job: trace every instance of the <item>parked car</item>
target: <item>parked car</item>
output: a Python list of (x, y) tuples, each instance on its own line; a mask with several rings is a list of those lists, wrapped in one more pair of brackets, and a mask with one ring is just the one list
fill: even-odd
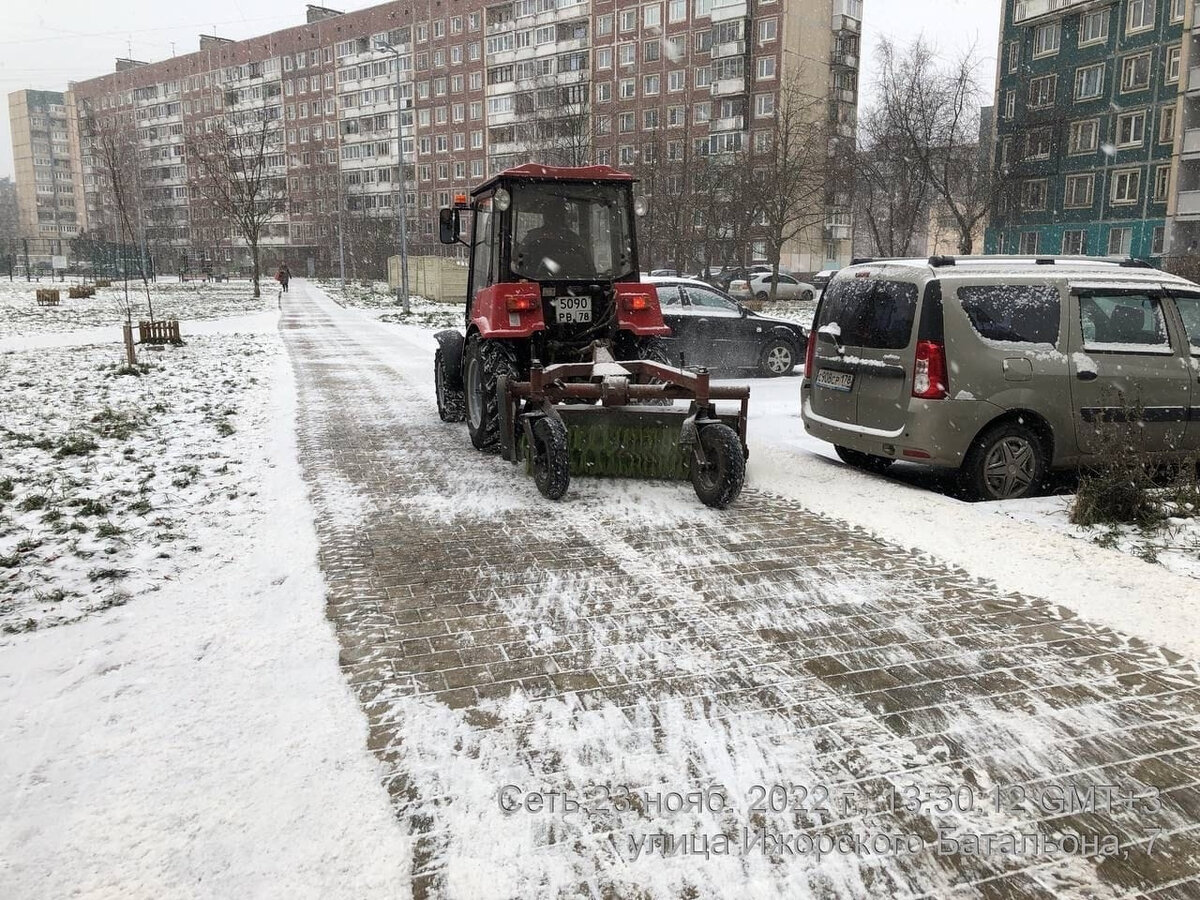
[(1138, 414), (1139, 452), (1169, 456), (1200, 451), (1200, 293), (1199, 285), (1132, 261), (995, 257), (935, 257), (928, 261), (878, 260), (839, 271), (816, 309), (801, 390), (802, 419), (808, 432), (833, 444), (845, 462), (880, 472), (899, 458), (957, 470), (965, 491), (975, 499), (1012, 499), (1036, 494), (1048, 471), (1096, 463), (1103, 448), (1105, 423)]
[(793, 322), (763, 315), (748, 310), (727, 294), (702, 281), (683, 278), (652, 277), (644, 280), (655, 285), (665, 321), (672, 331), (671, 336), (662, 340), (669, 364), (706, 365), (714, 369), (757, 369), (765, 376), (789, 375), (798, 363), (808, 335), (803, 327)]
[[(751, 273), (747, 278), (731, 282), (729, 292), (733, 297), (743, 300), (754, 299), (761, 302), (770, 299), (772, 280), (771, 272)], [(777, 300), (790, 301), (811, 301), (815, 295), (815, 289), (812, 284), (800, 281), (792, 275), (781, 272), (777, 277), (775, 296)]]
[(815, 289), (822, 292), (827, 286), (829, 282), (838, 270), (834, 269), (829, 269), (820, 271), (813, 275), (811, 281)]
[(678, 275), (677, 271), (672, 269), (658, 269), (650, 271), (650, 275), (654, 277), (677, 277)]

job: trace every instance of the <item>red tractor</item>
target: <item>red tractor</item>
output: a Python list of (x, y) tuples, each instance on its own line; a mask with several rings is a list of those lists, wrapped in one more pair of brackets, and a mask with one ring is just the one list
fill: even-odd
[[(527, 461), (540, 491), (552, 500), (565, 494), (571, 474), (690, 478), (702, 502), (723, 509), (740, 493), (745, 473), (748, 388), (711, 386), (708, 370), (671, 368), (658, 337), (668, 335), (654, 286), (639, 282), (632, 176), (605, 166), (559, 169), (530, 164), (502, 171), (440, 213), (440, 239), (445, 244), (463, 243), (470, 249), (465, 335), (452, 329), (436, 334), (435, 379), (439, 414), (445, 422), (466, 421), (472, 444), (481, 451), (500, 451), (510, 462)], [(460, 239), (460, 213), (468, 208), (473, 215), (470, 241)], [(718, 413), (715, 400), (741, 401), (737, 412)]]

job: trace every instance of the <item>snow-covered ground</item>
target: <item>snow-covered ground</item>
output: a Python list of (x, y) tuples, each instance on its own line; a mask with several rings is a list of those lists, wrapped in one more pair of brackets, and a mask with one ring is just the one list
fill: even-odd
[[(93, 328), (118, 326), (124, 318), (125, 282), (114, 281), (111, 287), (97, 289), (93, 298), (68, 299), (68, 288), (76, 282), (34, 282), (0, 280), (0, 340), (19, 335), (33, 335)], [(206, 284), (198, 281), (179, 282), (177, 278), (161, 278), (150, 285), (155, 318), (188, 320), (209, 319), (260, 312), (276, 306), (277, 289), (273, 282), (263, 280), (261, 299), (253, 299), (251, 282), (243, 280)], [(130, 281), (129, 294), (135, 320), (148, 317), (145, 291), (140, 281)], [(61, 301), (59, 306), (40, 307), (36, 301), (36, 291), (39, 287), (60, 289)]]
[(232, 532), (245, 531), (249, 517), (262, 515), (254, 470), (246, 462), (263, 440), (266, 399), (281, 348), (277, 335), (248, 334), (224, 336), (190, 336), (187, 345), (155, 352), (142, 348), (137, 373), (125, 374), (123, 350), (117, 345), (89, 345), (0, 354), (0, 380), (6, 387), (6, 400), (0, 418), (0, 629), (13, 631), (69, 621), (89, 612), (152, 593), (210, 561), (196, 534), (204, 527), (223, 522)]
[(462, 326), (465, 308), (460, 304), (440, 303), (416, 294), (410, 295), (410, 312), (405, 315), (393, 289), (385, 282), (348, 281), (344, 284), (334, 280), (318, 282), (320, 289), (341, 305), (358, 309), (384, 322), (425, 327), (437, 330)]

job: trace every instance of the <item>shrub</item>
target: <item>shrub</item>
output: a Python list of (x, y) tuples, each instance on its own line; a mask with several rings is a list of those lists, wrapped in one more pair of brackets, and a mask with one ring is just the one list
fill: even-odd
[(71, 456), (81, 456), (89, 454), (98, 449), (98, 445), (91, 436), (79, 433), (71, 433), (60, 440), (56, 455), (60, 458), (65, 458)]
[(48, 499), (45, 495), (36, 494), (25, 497), (18, 505), (18, 509), (25, 512), (44, 509), (48, 504)]
[(1117, 412), (1096, 425), (1098, 463), (1080, 478), (1077, 492), (1070, 511), (1070, 522), (1085, 526), (1121, 524), (1148, 528), (1161, 521), (1165, 514), (1163, 501), (1156, 489), (1153, 464), (1138, 448), (1140, 444), (1139, 425), (1143, 418), (1143, 408), (1140, 403), (1131, 403), (1122, 395), (1118, 395), (1119, 403), (1111, 406)]

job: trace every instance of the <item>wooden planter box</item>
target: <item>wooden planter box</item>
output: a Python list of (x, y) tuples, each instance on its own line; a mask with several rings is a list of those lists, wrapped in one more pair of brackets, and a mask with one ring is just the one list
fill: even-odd
[(102, 278), (104, 279), (96, 279), (95, 283), (95, 287), (100, 288), (104, 288), (111, 287), (112, 284), (111, 279)]
[(72, 299), (89, 298), (95, 296), (95, 287), (90, 285), (81, 285), (79, 286), (73, 286), (68, 288), (68, 296)]
[(154, 322), (142, 321), (138, 322), (139, 336), (139, 342), (145, 344), (182, 344), (178, 320), (159, 320)]
[(60, 306), (61, 296), (59, 289), (39, 289), (36, 289), (36, 299), (39, 306)]

